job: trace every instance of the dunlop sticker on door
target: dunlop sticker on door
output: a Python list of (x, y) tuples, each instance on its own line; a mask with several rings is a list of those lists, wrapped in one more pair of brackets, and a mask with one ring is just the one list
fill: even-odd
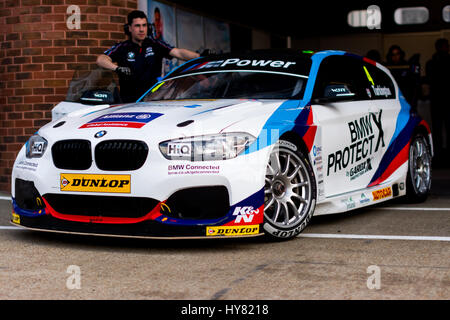
[(62, 173), (60, 176), (60, 190), (63, 191), (91, 192), (112, 193), (131, 193), (131, 175), (110, 175), (88, 174), (72, 174)]

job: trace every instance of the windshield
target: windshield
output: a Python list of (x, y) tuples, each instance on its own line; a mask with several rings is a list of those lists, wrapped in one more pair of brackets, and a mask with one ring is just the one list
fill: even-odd
[(204, 72), (178, 76), (164, 81), (155, 86), (141, 101), (169, 100), (192, 99), (298, 99), (302, 98), (307, 77), (285, 73), (258, 71), (248, 71), (226, 70), (228, 71), (210, 72)]

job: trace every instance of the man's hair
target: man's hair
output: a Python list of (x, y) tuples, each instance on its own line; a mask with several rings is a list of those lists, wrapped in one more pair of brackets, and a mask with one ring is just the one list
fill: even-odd
[(146, 14), (142, 11), (138, 10), (135, 10), (129, 13), (127, 19), (129, 27), (130, 26), (132, 25), (134, 19), (139, 18), (144, 18), (148, 21)]

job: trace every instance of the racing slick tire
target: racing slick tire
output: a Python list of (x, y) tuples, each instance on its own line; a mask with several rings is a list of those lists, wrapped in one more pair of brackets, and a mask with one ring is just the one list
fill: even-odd
[(286, 140), (279, 140), (273, 149), (269, 157), (266, 171), (264, 193), (265, 197), (264, 206), (264, 221), (263, 228), (267, 238), (271, 240), (280, 240), (293, 238), (303, 231), (308, 224), (313, 214), (316, 202), (316, 183), (313, 171), (307, 156), (294, 144)]
[(431, 164), (432, 158), (429, 144), (426, 138), (423, 134), (417, 133), (413, 138), (411, 142), (409, 151), (408, 170), (406, 184), (406, 193), (408, 201), (414, 203), (422, 202), (426, 200), (431, 188), (431, 177), (432, 171)]

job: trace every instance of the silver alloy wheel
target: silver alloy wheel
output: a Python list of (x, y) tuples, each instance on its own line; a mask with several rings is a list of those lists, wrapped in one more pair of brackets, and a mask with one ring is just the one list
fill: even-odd
[(423, 194), (429, 191), (430, 187), (431, 177), (431, 156), (426, 142), (422, 136), (417, 139), (415, 139), (410, 149), (410, 161), (412, 161), (410, 168), (411, 177), (413, 186), (417, 194)]
[(297, 225), (308, 213), (311, 201), (311, 180), (308, 174), (305, 163), (297, 154), (290, 150), (282, 147), (275, 147), (270, 156), (269, 162), (267, 166), (265, 181), (265, 199), (264, 214), (266, 219), (270, 221), (273, 225), (283, 228), (289, 228)]

